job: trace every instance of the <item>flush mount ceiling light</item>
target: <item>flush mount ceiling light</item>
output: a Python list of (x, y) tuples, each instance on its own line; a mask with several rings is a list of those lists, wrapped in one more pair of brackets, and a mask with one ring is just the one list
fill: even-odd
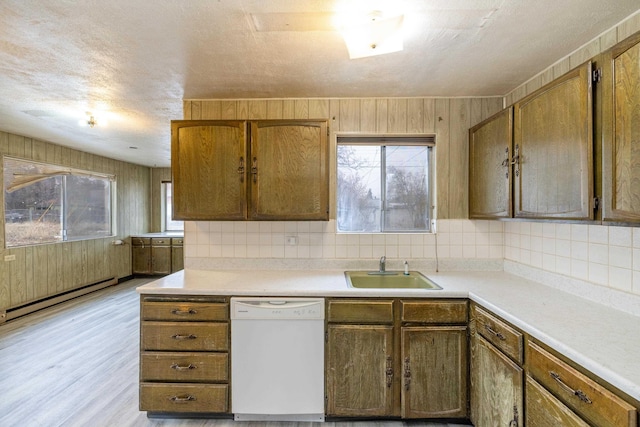
[(94, 115), (88, 112), (86, 113), (88, 117), (88, 118), (83, 119), (79, 120), (78, 125), (81, 126), (89, 126), (91, 129), (99, 124), (102, 127), (106, 125), (106, 121), (103, 119), (98, 120)]
[(402, 28), (404, 16), (400, 15), (389, 16), (384, 14), (380, 11), (374, 11), (358, 18), (345, 16), (340, 18), (339, 28), (348, 50), (350, 58), (353, 59), (396, 52), (403, 50), (403, 39)]

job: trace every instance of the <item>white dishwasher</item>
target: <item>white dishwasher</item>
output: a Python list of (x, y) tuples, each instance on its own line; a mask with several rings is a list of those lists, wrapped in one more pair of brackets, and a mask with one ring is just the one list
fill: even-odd
[(231, 302), (231, 381), (232, 398), (231, 405), (235, 420), (250, 421), (324, 421), (324, 298), (272, 298), (232, 297)]

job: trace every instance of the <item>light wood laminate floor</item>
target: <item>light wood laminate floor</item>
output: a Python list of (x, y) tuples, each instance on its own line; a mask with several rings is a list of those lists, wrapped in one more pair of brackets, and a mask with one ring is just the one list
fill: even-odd
[(135, 288), (150, 279), (134, 279), (14, 320), (0, 326), (0, 427), (107, 426), (111, 427), (144, 426), (283, 427), (353, 427), (448, 426), (444, 424), (420, 422), (379, 421), (309, 423), (254, 422), (250, 423), (208, 419), (151, 419), (138, 410), (139, 325), (139, 300)]

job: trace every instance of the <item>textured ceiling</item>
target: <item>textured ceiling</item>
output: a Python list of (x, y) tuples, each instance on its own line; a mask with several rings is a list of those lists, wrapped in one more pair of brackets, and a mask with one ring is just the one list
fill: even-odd
[[(603, 1), (599, 0), (398, 0), (392, 1), (270, 0), (81, 0), (4, 0), (0, 2), (0, 129), (114, 158), (150, 166), (169, 166), (170, 142), (169, 120), (182, 118), (182, 99), (220, 98), (467, 96), (501, 96), (640, 9), (638, 0)], [(390, 3), (402, 13), (407, 31), (403, 52), (351, 60), (341, 36), (332, 26), (332, 17), (348, 5), (359, 7), (361, 11), (385, 10)], [(82, 128), (77, 124), (89, 112), (108, 121), (108, 127)]]

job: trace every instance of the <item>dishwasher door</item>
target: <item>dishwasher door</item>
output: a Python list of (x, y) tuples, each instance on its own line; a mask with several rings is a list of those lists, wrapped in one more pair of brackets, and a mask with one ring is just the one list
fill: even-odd
[(231, 298), (231, 368), (232, 410), (235, 420), (250, 421), (324, 421), (324, 298)]

